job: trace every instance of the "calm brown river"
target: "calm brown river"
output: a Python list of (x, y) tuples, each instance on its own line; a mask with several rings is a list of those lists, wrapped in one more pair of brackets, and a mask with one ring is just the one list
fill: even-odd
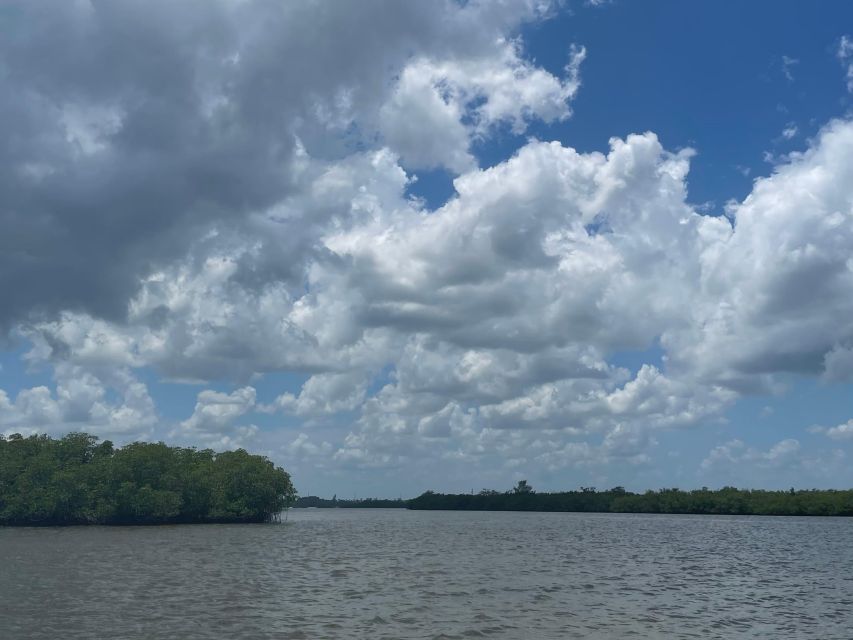
[(120, 528), (84, 527), (40, 529), (0, 528), (0, 635), (1, 639), (136, 638), (461, 638), (812, 638), (820, 640), (853, 639), (853, 519), (466, 512), (424, 512), (338, 509), (292, 511), (283, 525), (224, 525)]

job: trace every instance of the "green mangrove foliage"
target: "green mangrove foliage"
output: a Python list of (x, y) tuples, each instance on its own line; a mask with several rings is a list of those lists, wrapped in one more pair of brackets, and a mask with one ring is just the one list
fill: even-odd
[(288, 473), (264, 457), (239, 450), (220, 453), (205, 449), (170, 447), (162, 443), (136, 442), (119, 448), (86, 433), (72, 433), (58, 440), (41, 434), (25, 438), (17, 434), (0, 438), (0, 525), (141, 524), (227, 522), (264, 522), (272, 519), (295, 500), (296, 494)]
[(633, 493), (619, 487), (604, 491), (598, 491), (591, 487), (584, 487), (577, 491), (550, 493), (537, 493), (523, 480), (512, 490), (504, 493), (486, 489), (477, 494), (440, 494), (429, 491), (407, 502), (410, 509), (523, 511), (602, 512), (660, 513), (671, 514), (785, 515), (836, 516), (853, 516), (853, 490), (796, 490), (782, 491), (746, 490), (728, 487), (718, 490), (701, 489), (689, 491), (670, 489)]

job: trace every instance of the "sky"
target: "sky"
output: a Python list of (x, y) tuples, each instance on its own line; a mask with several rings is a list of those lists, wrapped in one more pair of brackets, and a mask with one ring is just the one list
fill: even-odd
[(0, 434), (85, 431), (119, 444), (139, 440), (263, 453), (290, 471), (301, 495), (411, 497), (428, 489), (451, 492), (508, 488), (524, 478), (538, 491), (593, 487), (851, 487), (853, 479), (853, 3), (764, 1), (746, 3), (511, 0), (425, 3), (359, 2), (9, 0), (0, 11)]

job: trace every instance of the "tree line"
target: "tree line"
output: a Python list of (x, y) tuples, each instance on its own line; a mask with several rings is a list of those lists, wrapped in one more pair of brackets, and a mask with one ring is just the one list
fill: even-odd
[(281, 511), (292, 504), (296, 496), (289, 474), (263, 456), (250, 454), (242, 449), (221, 453), (206, 449), (171, 447), (161, 443), (135, 442), (120, 448), (85, 433), (72, 433), (58, 440), (45, 435), (0, 437), (0, 525), (143, 524), (226, 522), (264, 522), (276, 518)]
[(633, 493), (620, 487), (599, 491), (592, 487), (584, 487), (576, 491), (537, 493), (524, 480), (507, 493), (485, 489), (477, 494), (444, 494), (428, 491), (408, 501), (408, 508), (430, 510), (556, 511), (563, 512), (618, 512), (673, 514), (777, 515), (794, 516), (853, 516), (853, 490), (791, 490), (784, 491), (746, 490), (729, 487), (713, 490), (707, 488), (685, 491), (675, 488)]

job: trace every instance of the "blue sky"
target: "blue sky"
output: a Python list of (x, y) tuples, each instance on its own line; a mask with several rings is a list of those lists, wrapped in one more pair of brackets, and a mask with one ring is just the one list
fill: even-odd
[[(603, 149), (609, 137), (650, 130), (656, 132), (667, 148), (692, 147), (698, 151), (689, 180), (691, 202), (711, 202), (717, 212), (728, 198), (743, 198), (751, 190), (751, 178), (769, 173), (764, 152), (779, 154), (798, 149), (830, 119), (844, 114), (850, 99), (840, 79), (836, 49), (853, 14), (848, 2), (826, 2), (818, 9), (796, 1), (740, 3), (722, 7), (714, 3), (665, 1), (649, 4), (625, 2), (597, 9), (574, 12), (531, 28), (525, 35), (531, 55), (548, 68), (558, 68), (566, 40), (581, 42), (591, 51), (607, 52), (590, 56), (585, 63), (584, 91), (574, 103), (575, 117), (561, 126), (541, 132), (542, 137), (556, 137), (582, 150)], [(799, 130), (790, 140), (783, 139), (782, 132), (792, 124)], [(751, 169), (750, 176), (743, 176), (738, 167)]]
[[(86, 430), (122, 443), (139, 438), (263, 452), (290, 470), (302, 493), (391, 496), (509, 486), (522, 477), (543, 490), (587, 486), (853, 486), (853, 315), (853, 122), (851, 118), (853, 6), (846, 2), (658, 3), (444, 3), (441, 11), (368, 2), (363, 11), (283, 8), (224, 2), (105, 7), (56, 4), (51, 12), (12, 2), (0, 23), (18, 35), (0, 46), (8, 70), (1, 85), (0, 112), (6, 113), (2, 184), (11, 196), (0, 217), (7, 233), (0, 245), (0, 331), (0, 433)], [(114, 34), (123, 30), (138, 39), (136, 49)]]

